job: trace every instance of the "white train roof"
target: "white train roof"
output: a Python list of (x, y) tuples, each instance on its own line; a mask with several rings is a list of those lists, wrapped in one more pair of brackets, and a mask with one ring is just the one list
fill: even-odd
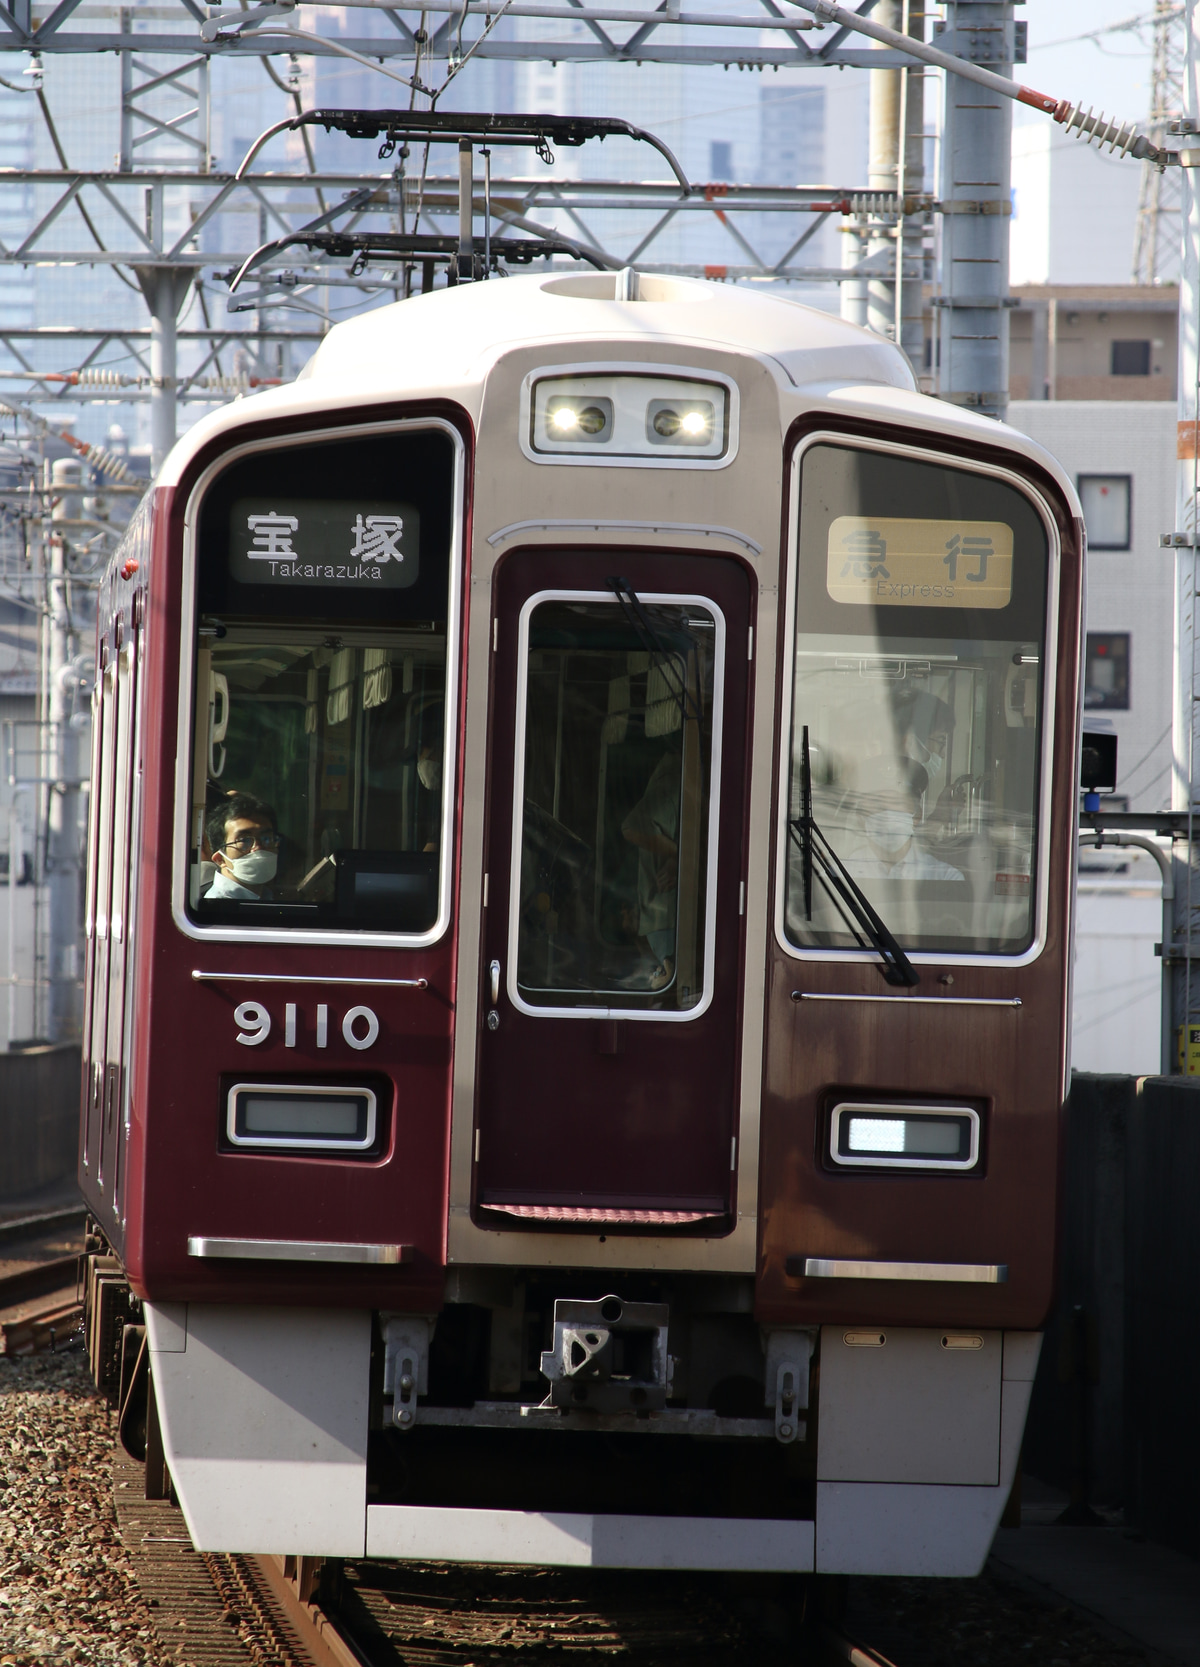
[(476, 416), (486, 375), (499, 355), (520, 347), (620, 346), (623, 358), (637, 358), (637, 343), (677, 349), (676, 363), (686, 362), (687, 348), (749, 354), (771, 367), (784, 392), (806, 395), (804, 403), (877, 419), (919, 423), (935, 432), (1003, 442), (1052, 471), (1074, 505), (1073, 483), (1041, 446), (1011, 428), (919, 393), (907, 358), (892, 342), (832, 315), (760, 287), (670, 276), (642, 275), (637, 301), (616, 300), (617, 276), (611, 272), (529, 275), (441, 289), (357, 315), (335, 326), (294, 383), (226, 405), (197, 422), (173, 449), (159, 476), (159, 484), (174, 485), (196, 450), (218, 435), (264, 419), (355, 407), (367, 399), (442, 397), (457, 399)]

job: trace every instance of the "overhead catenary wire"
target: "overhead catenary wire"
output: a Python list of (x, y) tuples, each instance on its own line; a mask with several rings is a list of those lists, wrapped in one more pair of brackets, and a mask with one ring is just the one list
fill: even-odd
[(825, 20), (870, 37), (888, 46), (1051, 116), (1054, 121), (1085, 140), (1139, 160), (1148, 160), (1162, 166), (1178, 162), (1178, 154), (1155, 145), (1131, 123), (1123, 124), (1082, 106), (1038, 91), (845, 8), (831, 0), (788, 0), (789, 4), (798, 6)]

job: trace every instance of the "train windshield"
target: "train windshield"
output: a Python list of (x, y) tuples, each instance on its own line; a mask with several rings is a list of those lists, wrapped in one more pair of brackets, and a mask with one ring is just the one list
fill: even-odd
[(190, 817), (188, 913), (200, 924), (428, 933), (438, 921), (444, 890), (452, 735), (446, 716), (454, 450), (445, 432), (417, 430), (251, 453), (221, 473), (204, 498), (198, 529), (196, 671)]
[(517, 828), (521, 862), (515, 867), (513, 920), (517, 994), (531, 1009), (599, 1008), (687, 1015), (700, 1007), (709, 976), (711, 888), (709, 833), (723, 620), (713, 604), (625, 592), (619, 599), (541, 599), (526, 617), (523, 766)]
[(1011, 485), (988, 475), (852, 446), (817, 443), (803, 455), (796, 573), (783, 930), (796, 947), (861, 950), (869, 946), (853, 896), (862, 892), (904, 950), (946, 954), (1015, 955), (1031, 947), (1035, 930), (1048, 543), (1044, 525), (1029, 500)]

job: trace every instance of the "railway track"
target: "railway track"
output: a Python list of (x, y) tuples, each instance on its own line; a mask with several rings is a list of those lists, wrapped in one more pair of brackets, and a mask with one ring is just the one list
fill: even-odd
[(735, 1583), (726, 1590), (710, 1577), (599, 1571), (348, 1562), (196, 1553), (180, 1511), (169, 1501), (145, 1500), (143, 1467), (119, 1451), (114, 1461), (113, 1488), (118, 1521), (161, 1641), (174, 1659), (191, 1667), (541, 1667), (545, 1663), (616, 1661), (628, 1667), (839, 1667), (892, 1667), (888, 1659), (832, 1627), (788, 1628), (782, 1611), (764, 1631), (762, 1614), (748, 1620)]
[(84, 1210), (71, 1208), (0, 1224), (0, 1353), (7, 1355), (28, 1354), (54, 1348), (76, 1330), (82, 1317), (82, 1296), (79, 1282), (80, 1253), (54, 1254), (84, 1223)]

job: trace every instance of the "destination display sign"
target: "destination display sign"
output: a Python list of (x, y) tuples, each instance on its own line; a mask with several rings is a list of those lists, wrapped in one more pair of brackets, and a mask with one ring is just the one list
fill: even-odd
[(358, 588), (399, 589), (411, 587), (418, 578), (419, 512), (410, 504), (394, 502), (239, 498), (231, 509), (229, 562), (232, 576), (240, 583)]
[(1009, 524), (994, 522), (855, 516), (840, 516), (831, 523), (828, 537), (827, 592), (836, 603), (894, 606), (993, 609), (1007, 607), (1012, 595), (1013, 533)]

